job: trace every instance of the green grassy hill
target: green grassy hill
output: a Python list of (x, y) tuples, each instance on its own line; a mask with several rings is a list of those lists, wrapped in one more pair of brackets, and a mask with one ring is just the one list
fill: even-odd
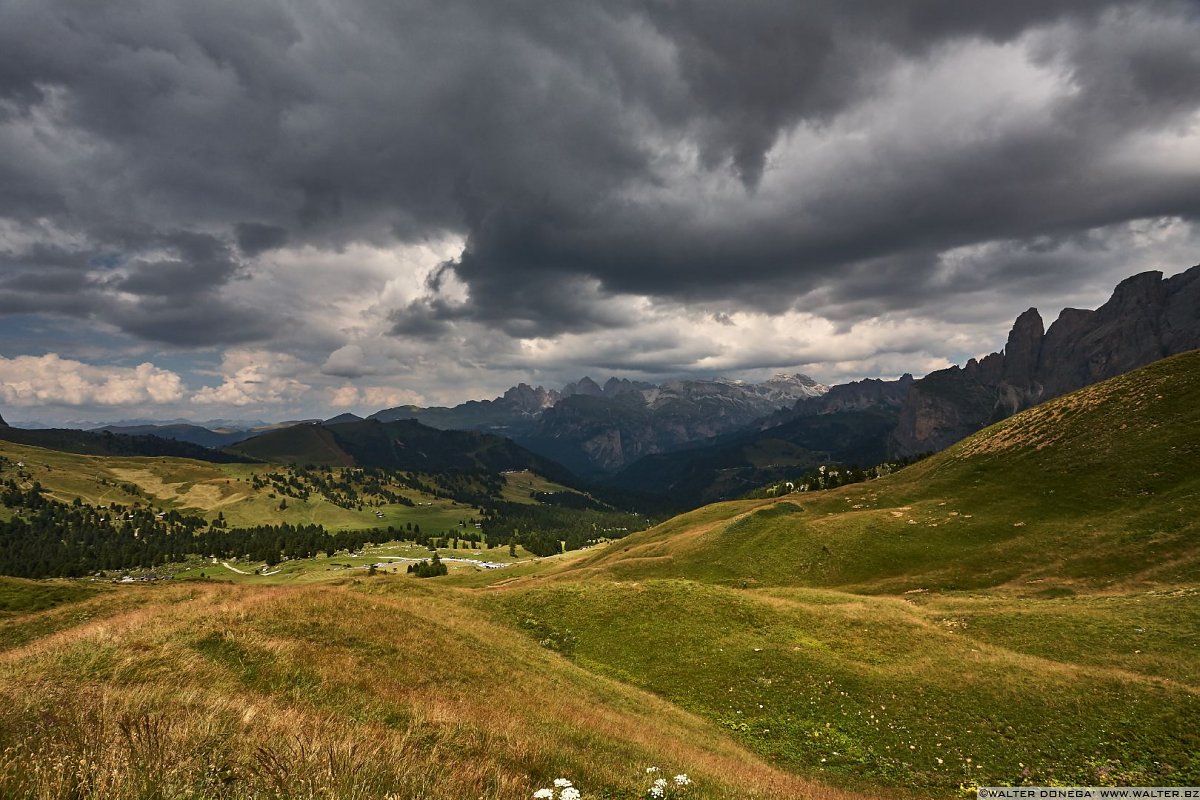
[[(347, 508), (335, 504), (316, 491), (306, 499), (281, 495), (268, 475), (292, 476), (292, 469), (266, 464), (220, 464), (168, 457), (101, 457), (0, 442), (0, 479), (14, 478), (20, 485), (42, 484), (50, 499), (69, 504), (76, 498), (89, 505), (102, 506), (115, 502), (123, 505), (148, 504), (158, 509), (197, 513), (211, 520), (220, 513), (230, 527), (287, 524), (320, 524), (331, 530), (349, 530), (415, 524), (434, 531), (452, 528), (465, 516), (479, 514), (477, 509), (406, 487), (392, 487), (415, 503), (411, 506), (394, 503)], [(287, 500), (286, 508), (280, 508), (281, 500)]]
[(656, 693), (726, 728), (736, 739), (781, 767), (851, 786), (914, 789), (946, 797), (963, 786), (1009, 784), (1188, 785), (1200, 779), (1200, 567), (1200, 403), (1200, 352), (1164, 361), (1020, 414), (893, 476), (832, 491), (708, 506), (593, 552), (541, 577), (515, 579), (479, 596), (480, 607), (519, 623), (541, 642), (595, 671)]
[(457, 593), (409, 578), (384, 578), (289, 588), (241, 587), (195, 584), (149, 587), (92, 586), (83, 592), (0, 578), (0, 797), (145, 798), (155, 797), (252, 798), (527, 798), (559, 777), (570, 779), (590, 798), (645, 797), (648, 766), (691, 776), (694, 798), (852, 798), (769, 765), (725, 735), (720, 727), (655, 696), (579, 666), (471, 607)]
[(350, 466), (354, 464), (354, 458), (339, 447), (335, 439), (328, 429), (318, 424), (301, 424), (268, 432), (230, 446), (229, 451), (264, 462), (290, 464), (309, 464), (329, 466)]

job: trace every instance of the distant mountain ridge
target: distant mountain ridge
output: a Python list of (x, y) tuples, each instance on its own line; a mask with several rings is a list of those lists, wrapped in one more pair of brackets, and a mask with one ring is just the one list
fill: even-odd
[(614, 471), (645, 455), (670, 451), (688, 444), (742, 428), (767, 415), (792, 406), (797, 400), (821, 396), (829, 388), (805, 375), (778, 375), (760, 384), (725, 379), (668, 381), (660, 385), (612, 377), (601, 384), (586, 376), (556, 391), (521, 383), (494, 400), (470, 401), (451, 408), (396, 407), (377, 412), (369, 417), (383, 422), (410, 418), (435, 428), (489, 431), (511, 437), (523, 446), (554, 460), (583, 475)]
[(1004, 350), (957, 367), (936, 371), (913, 383), (903, 405), (890, 449), (899, 456), (940, 450), (988, 425), (1045, 401), (1173, 355), (1200, 348), (1200, 265), (1166, 279), (1160, 271), (1145, 272), (1121, 281), (1108, 301), (1096, 310), (1065, 309), (1047, 331), (1036, 308), (1030, 308), (1016, 319)]
[(190, 442), (152, 435), (138, 435), (115, 433), (108, 431), (84, 431), (73, 429), (25, 429), (0, 424), (0, 439), (19, 444), (86, 455), (105, 456), (168, 456), (220, 463), (238, 462), (246, 460), (241, 456), (232, 454)]
[(334, 466), (356, 466), (427, 472), (483, 470), (495, 473), (507, 470), (531, 470), (547, 478), (574, 483), (574, 476), (558, 464), (526, 450), (507, 438), (483, 432), (435, 429), (412, 420), (387, 421), (361, 420), (302, 424), (263, 433), (227, 448), (227, 452), (265, 462)]

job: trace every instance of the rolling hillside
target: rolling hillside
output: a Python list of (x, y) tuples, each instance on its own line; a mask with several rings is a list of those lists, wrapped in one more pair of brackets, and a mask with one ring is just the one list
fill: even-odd
[(737, 740), (782, 767), (851, 786), (889, 787), (947, 797), (976, 785), (1189, 785), (1200, 780), (1200, 651), (1200, 435), (1200, 351), (1172, 358), (1024, 412), (892, 476), (838, 490), (708, 506), (584, 556), (541, 578), (522, 578), (480, 595), (478, 602), (500, 618), (516, 619), (539, 640), (580, 664), (662, 696), (726, 728)]
[(98, 456), (163, 456), (193, 459), (218, 463), (243, 462), (246, 458), (213, 450), (199, 444), (151, 435), (114, 433), (109, 431), (84, 431), (72, 429), (22, 429), (0, 424), (0, 440), (15, 444), (46, 448), (59, 451)]
[[(281, 487), (295, 475), (287, 468), (263, 464), (218, 464), (179, 458), (93, 456), (0, 442), (0, 480), (15, 480), (21, 487), (40, 483), (48, 499), (69, 505), (77, 499), (90, 506), (143, 504), (165, 511), (193, 512), (211, 520), (220, 515), (230, 527), (284, 524), (319, 524), (333, 531), (418, 524), (432, 531), (455, 526), (465, 513), (466, 506), (403, 486), (395, 491), (418, 504), (413, 506), (391, 502), (376, 505), (377, 497), (361, 509), (355, 504), (336, 504), (318, 491), (303, 499), (281, 492)], [(0, 514), (10, 513), (9, 509), (0, 507)], [(283, 499), (287, 500), (286, 508), (279, 508)]]
[(147, 798), (151, 797), (260, 798), (525, 798), (565, 776), (592, 798), (644, 796), (648, 765), (691, 777), (697, 798), (852, 798), (772, 767), (724, 735), (720, 727), (641, 691), (571, 663), (423, 581), (382, 576), (375, 580), (290, 588), (244, 587), (190, 583), (167, 587), (70, 586), (53, 590), (28, 582), (0, 578), (0, 796), (11, 797)]

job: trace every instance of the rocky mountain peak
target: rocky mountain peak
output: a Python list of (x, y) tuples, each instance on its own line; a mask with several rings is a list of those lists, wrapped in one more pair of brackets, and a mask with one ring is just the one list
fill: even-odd
[(576, 395), (585, 395), (597, 397), (604, 397), (604, 392), (603, 388), (588, 376), (584, 376), (579, 381), (567, 384), (561, 392), (561, 397), (566, 397)]
[(644, 390), (653, 388), (651, 384), (637, 382), (622, 378), (610, 377), (603, 385), (603, 393), (605, 397), (614, 397), (627, 394), (642, 394)]
[(1026, 386), (1032, 381), (1039, 365), (1044, 333), (1043, 321), (1036, 308), (1030, 308), (1018, 316), (1010, 332), (1004, 352), (1002, 376), (1005, 381), (1015, 385)]
[(559, 392), (547, 391), (542, 385), (534, 388), (523, 382), (504, 392), (503, 399), (511, 402), (525, 413), (536, 413), (554, 405), (559, 398)]
[(994, 353), (961, 369), (939, 370), (916, 382), (904, 406), (894, 440), (894, 451), (906, 455), (941, 449), (989, 424), (1040, 402), (1152, 363), (1163, 357), (1200, 347), (1200, 265), (1164, 280), (1161, 271), (1142, 272), (1118, 283), (1109, 300), (1094, 311), (1067, 308), (1044, 332), (1041, 316), (1032, 308), (1017, 317), (1003, 353)]
[(1141, 306), (1159, 306), (1166, 300), (1167, 290), (1161, 271), (1148, 271), (1127, 278), (1118, 284), (1105, 307), (1112, 306), (1114, 310), (1126, 311)]
[(828, 390), (828, 387), (821, 384), (811, 377), (803, 373), (789, 374), (780, 372), (771, 377), (766, 383), (771, 384), (806, 387), (821, 390), (822, 393)]

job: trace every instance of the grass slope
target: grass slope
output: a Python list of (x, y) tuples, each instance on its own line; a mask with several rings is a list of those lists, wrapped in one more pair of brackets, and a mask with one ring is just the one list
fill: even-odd
[[(580, 667), (478, 613), (455, 592), (397, 576), (366, 581), (296, 588), (186, 586), (107, 589), (26, 615), (43, 634), (34, 642), (0, 622), (0, 796), (9, 797), (141, 798), (158, 797), (519, 798), (566, 775), (591, 798), (640, 797), (649, 783), (643, 768), (651, 764), (691, 774), (700, 798), (849, 797), (772, 768), (724, 735), (720, 728), (646, 693)], [(43, 594), (43, 586), (5, 580), (5, 593)]]
[[(331, 530), (350, 530), (416, 524), (429, 531), (454, 530), (462, 518), (477, 515), (479, 511), (449, 500), (411, 490), (404, 493), (420, 505), (411, 507), (399, 504), (368, 507), (361, 511), (339, 507), (315, 493), (307, 501), (289, 497), (287, 509), (279, 509), (280, 498), (268, 487), (255, 489), (251, 479), (282, 468), (260, 464), (219, 464), (175, 458), (125, 458), (92, 456), (0, 442), (0, 454), (10, 462), (0, 472), (2, 478), (19, 477), (22, 484), (42, 483), (52, 498), (68, 504), (77, 497), (91, 505), (151, 503), (158, 508), (186, 510), (211, 518), (222, 513), (230, 527), (270, 524), (321, 524)], [(375, 511), (382, 511), (384, 518), (376, 517)]]
[(828, 492), (711, 505), (574, 560), (549, 575), (505, 581), (477, 601), (498, 618), (518, 620), (534, 637), (595, 671), (649, 690), (724, 727), (753, 750), (785, 768), (852, 786), (886, 786), (953, 795), (962, 786), (1008, 784), (1188, 785), (1200, 781), (1200, 629), (1199, 430), (1200, 353), (1189, 353), (1053, 401), (985, 430), (934, 458), (877, 481)]

